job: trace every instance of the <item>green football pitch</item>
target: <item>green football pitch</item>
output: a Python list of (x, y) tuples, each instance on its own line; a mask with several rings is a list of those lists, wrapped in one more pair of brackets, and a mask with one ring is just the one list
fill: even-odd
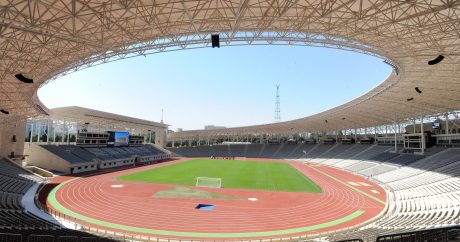
[(187, 161), (173, 164), (151, 169), (133, 173), (118, 177), (118, 181), (129, 181), (184, 185), (195, 186), (197, 177), (222, 178), (222, 188), (234, 188), (264, 190), (294, 192), (321, 193), (321, 188), (307, 177), (294, 168), (290, 164), (283, 162), (270, 162), (254, 161), (232, 160), (206, 159), (194, 159)]

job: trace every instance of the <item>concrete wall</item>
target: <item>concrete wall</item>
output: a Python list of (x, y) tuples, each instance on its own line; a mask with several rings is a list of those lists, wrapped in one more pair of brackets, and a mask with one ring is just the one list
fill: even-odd
[[(111, 161), (101, 161), (99, 165), (100, 167), (100, 169), (104, 169), (123, 166), (133, 165), (135, 161), (135, 160), (134, 156), (133, 158), (128, 158), (123, 160)], [(125, 163), (122, 161), (126, 161)]]
[(72, 167), (73, 169), (72, 173), (74, 174), (84, 172), (98, 170), (96, 161), (91, 163), (87, 163), (73, 164), (74, 165), (70, 166), (70, 170)]
[(54, 154), (43, 148), (39, 145), (35, 143), (30, 144), (32, 145), (27, 145), (26, 149), (26, 153), (28, 156), (27, 161), (27, 165), (31, 165), (43, 168), (47, 170), (53, 170), (66, 173), (70, 173), (70, 166), (69, 162)]
[(49, 178), (53, 177), (53, 173), (36, 166), (26, 166), (28, 167), (24, 167), (28, 170), (32, 172), (36, 175), (38, 174), (39, 176), (44, 177), (51, 177)]
[(27, 165), (35, 166), (46, 169), (46, 170), (64, 172), (62, 173), (70, 174), (71, 169), (73, 166), (73, 174), (77, 173), (89, 171), (97, 170), (97, 162), (92, 162), (75, 164), (71, 164), (66, 160), (50, 152), (36, 143), (32, 143), (29, 147), (28, 143), (26, 146), (25, 152), (28, 156), (27, 161)]
[[(9, 157), (12, 151), (16, 156), (22, 156), (24, 151), (24, 146), (25, 132), (26, 120), (12, 122), (4, 123), (0, 123), (0, 156), (5, 157)], [(14, 134), (16, 137), (16, 141), (13, 141)]]
[(155, 143), (157, 146), (164, 147), (166, 146), (167, 136), (167, 128), (163, 128), (165, 129), (159, 129), (155, 130)]

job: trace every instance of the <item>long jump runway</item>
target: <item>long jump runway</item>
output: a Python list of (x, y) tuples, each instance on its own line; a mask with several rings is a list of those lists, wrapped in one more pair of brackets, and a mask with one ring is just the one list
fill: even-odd
[[(386, 203), (386, 193), (380, 186), (359, 176), (329, 167), (317, 165), (307, 165), (291, 161), (284, 161), (289, 163), (312, 180), (322, 188), (322, 193), (302, 193), (223, 188), (219, 189), (207, 188), (192, 188), (232, 196), (236, 196), (243, 199), (210, 199), (154, 198), (154, 194), (176, 185), (116, 181), (116, 177), (130, 173), (183, 161), (188, 159), (181, 159), (177, 161), (84, 177), (57, 177), (50, 182), (60, 183), (49, 195), (47, 201), (48, 205), (69, 217), (75, 218), (86, 225), (129, 234), (137, 234), (161, 238), (191, 240), (195, 239), (218, 240), (281, 238), (320, 233), (342, 229), (366, 222), (382, 212)], [(215, 209), (211, 211), (194, 209), (198, 203), (215, 205)], [(247, 198), (256, 198), (256, 201), (251, 201)]]

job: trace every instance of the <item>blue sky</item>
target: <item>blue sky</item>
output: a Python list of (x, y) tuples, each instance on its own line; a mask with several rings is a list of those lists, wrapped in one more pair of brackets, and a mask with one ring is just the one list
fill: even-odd
[(155, 121), (161, 121), (161, 109), (164, 108), (164, 121), (171, 125), (173, 130), (179, 128), (188, 129), (201, 129), (208, 124), (232, 127), (274, 122), (276, 84), (280, 84), (281, 116), (283, 121), (299, 118), (320, 112), (346, 102), (363, 94), (384, 80), (392, 69), (380, 59), (370, 56), (347, 51), (323, 48), (282, 46), (239, 46), (216, 49), (208, 48), (163, 53), (122, 60), (97, 66), (70, 74), (54, 81), (39, 90), (39, 97), (46, 106), (50, 108), (75, 105)]

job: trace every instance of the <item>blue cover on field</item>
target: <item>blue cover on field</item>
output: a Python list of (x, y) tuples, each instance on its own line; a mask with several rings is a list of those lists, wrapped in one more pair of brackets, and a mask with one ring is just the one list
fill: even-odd
[(214, 210), (215, 206), (214, 205), (204, 204), (199, 204), (194, 208), (197, 209), (202, 210), (206, 210), (211, 211), (209, 210)]

